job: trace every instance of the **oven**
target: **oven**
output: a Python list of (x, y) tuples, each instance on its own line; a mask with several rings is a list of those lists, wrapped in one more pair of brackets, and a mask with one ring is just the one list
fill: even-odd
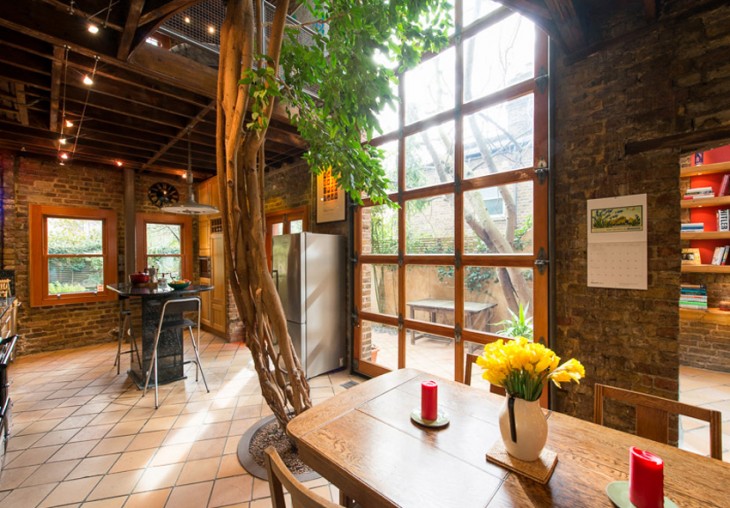
[(7, 442), (10, 432), (12, 403), (9, 392), (10, 384), (8, 376), (8, 367), (14, 356), (14, 351), (18, 338), (17, 334), (0, 340), (0, 438), (2, 441), (0, 444), (0, 468), (4, 458)]
[(204, 278), (209, 279), (211, 278), (211, 258), (207, 256), (199, 256), (199, 268), (200, 278)]

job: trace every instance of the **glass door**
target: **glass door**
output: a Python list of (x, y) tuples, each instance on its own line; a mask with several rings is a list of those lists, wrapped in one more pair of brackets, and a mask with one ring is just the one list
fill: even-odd
[(547, 37), (527, 19), (489, 1), (461, 0), (456, 2), (456, 34), (453, 45), (401, 76), (399, 87), (400, 108), (385, 114), (381, 123), (394, 129), (372, 142), (385, 152), (385, 170), (392, 182), (391, 198), (400, 208), (374, 204), (366, 198), (355, 216), (357, 262), (355, 266), (355, 369), (364, 375), (375, 375), (398, 368), (413, 367), (462, 382), (466, 352), (479, 352), (485, 344), (501, 337), (526, 336), (547, 343), (547, 270), (541, 262), (547, 251), (548, 185), (542, 167), (547, 159)]

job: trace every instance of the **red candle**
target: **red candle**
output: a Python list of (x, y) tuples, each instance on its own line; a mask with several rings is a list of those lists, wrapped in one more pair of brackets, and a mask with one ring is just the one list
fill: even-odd
[(421, 405), (421, 418), (424, 420), (436, 420), (438, 413), (438, 404), (437, 400), (438, 386), (435, 381), (427, 381), (422, 382)]
[(629, 495), (631, 503), (637, 508), (662, 508), (664, 504), (663, 479), (663, 462), (661, 458), (647, 451), (641, 450), (635, 447), (630, 447)]

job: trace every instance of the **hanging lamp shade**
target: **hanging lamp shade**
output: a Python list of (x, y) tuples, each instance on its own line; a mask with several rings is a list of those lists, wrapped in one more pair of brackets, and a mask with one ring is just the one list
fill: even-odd
[(194, 196), (191, 154), (190, 129), (187, 133), (188, 143), (188, 162), (186, 174), (186, 180), (188, 183), (188, 194), (185, 202), (164, 207), (164, 211), (171, 213), (189, 215), (206, 215), (219, 213), (218, 209), (209, 205), (197, 203)]

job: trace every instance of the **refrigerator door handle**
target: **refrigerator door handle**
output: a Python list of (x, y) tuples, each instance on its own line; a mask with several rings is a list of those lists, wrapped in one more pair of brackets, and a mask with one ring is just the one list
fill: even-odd
[(272, 270), (272, 277), (274, 278), (275, 284), (277, 291), (279, 290), (279, 277), (278, 270), (274, 270), (276, 269)]

